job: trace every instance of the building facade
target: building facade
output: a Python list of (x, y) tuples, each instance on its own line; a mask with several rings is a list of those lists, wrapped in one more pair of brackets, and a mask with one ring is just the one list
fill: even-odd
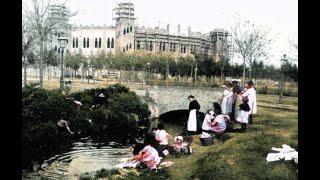
[[(231, 36), (229, 32), (223, 29), (215, 29), (208, 33), (203, 34), (199, 32), (192, 32), (189, 26), (187, 33), (182, 33), (180, 25), (177, 25), (176, 31), (171, 31), (169, 23), (166, 29), (157, 27), (153, 28), (148, 28), (135, 26), (136, 19), (134, 15), (135, 11), (134, 3), (128, 3), (118, 3), (113, 10), (113, 20), (115, 20), (115, 26), (74, 26), (67, 28), (69, 29), (66, 35), (68, 38), (68, 44), (66, 48), (67, 52), (74, 53), (81, 53), (86, 56), (90, 56), (102, 51), (108, 53), (129, 52), (142, 50), (152, 52), (150, 53), (168, 52), (184, 56), (199, 53), (203, 53), (213, 57), (217, 62), (220, 58), (221, 54), (226, 52), (226, 47), (229, 57), (231, 44), (230, 43)], [(54, 46), (56, 47), (58, 42), (53, 40), (52, 43), (56, 43)]]

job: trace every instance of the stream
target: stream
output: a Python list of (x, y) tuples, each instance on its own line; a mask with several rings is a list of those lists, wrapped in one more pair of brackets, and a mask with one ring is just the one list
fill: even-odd
[(42, 165), (38, 169), (37, 173), (31, 172), (27, 173), (23, 173), (22, 179), (41, 179), (41, 177), (49, 179), (79, 179), (80, 174), (89, 173), (93, 173), (104, 168), (105, 169), (113, 169), (116, 165), (124, 163), (132, 156), (133, 150), (130, 146), (121, 146), (114, 142), (110, 142), (102, 145), (97, 143), (93, 143), (91, 139), (87, 138), (83, 138), (78, 142), (73, 143), (73, 147), (67, 152), (62, 154), (56, 155), (44, 161)]

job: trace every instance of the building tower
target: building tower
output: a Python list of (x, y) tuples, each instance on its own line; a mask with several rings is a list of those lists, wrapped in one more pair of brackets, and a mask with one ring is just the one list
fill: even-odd
[(223, 29), (213, 29), (215, 30), (210, 32), (210, 37), (212, 44), (212, 54), (213, 56), (216, 61), (219, 61), (222, 57), (230, 59), (230, 55), (231, 55), (230, 51), (231, 41), (231, 34), (227, 31)]
[(133, 51), (134, 49), (134, 32), (135, 26), (134, 28), (135, 23), (134, 10), (134, 4), (130, 2), (124, 2), (120, 3), (117, 3), (115, 8), (113, 10), (113, 20), (115, 20), (116, 38), (115, 47), (115, 51), (117, 52), (121, 52)]
[[(58, 39), (60, 36), (64, 36), (68, 37), (70, 34), (69, 15), (69, 10), (63, 5), (53, 4), (55, 5), (50, 5), (49, 10), (50, 18), (51, 16), (52, 20), (57, 22), (53, 27), (52, 33), (50, 34), (49, 41), (50, 43), (48, 44), (50, 49), (55, 49), (55, 51), (59, 51), (59, 46)], [(67, 44), (66, 49), (70, 48), (69, 47), (69, 44)]]

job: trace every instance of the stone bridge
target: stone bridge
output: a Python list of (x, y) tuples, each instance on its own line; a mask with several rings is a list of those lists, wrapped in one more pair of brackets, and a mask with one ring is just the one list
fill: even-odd
[(187, 110), (189, 106), (189, 102), (187, 97), (192, 94), (199, 103), (201, 107), (200, 111), (204, 113), (213, 106), (213, 102), (218, 101), (220, 104), (222, 100), (223, 90), (222, 88), (202, 87), (193, 87), (171, 86), (150, 86), (142, 90), (133, 90), (136, 94), (142, 97), (143, 101), (147, 103), (150, 111), (151, 111), (151, 118), (155, 118), (160, 116), (160, 115), (170, 111), (181, 110)]

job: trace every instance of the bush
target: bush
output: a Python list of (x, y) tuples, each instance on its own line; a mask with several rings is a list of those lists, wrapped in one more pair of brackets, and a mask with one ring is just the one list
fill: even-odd
[[(263, 86), (261, 87), (256, 87), (256, 90), (257, 94), (262, 94), (279, 95), (280, 93), (280, 89), (277, 88), (279, 87), (273, 87)], [(298, 90), (293, 88), (284, 88), (283, 90), (283, 94), (284, 96), (288, 96), (297, 97), (298, 95)]]
[(264, 86), (257, 88), (257, 94), (268, 94), (268, 87), (267, 86)]
[[(22, 91), (22, 142), (23, 167), (30, 169), (33, 160), (41, 161), (48, 157), (66, 150), (70, 147), (73, 141), (81, 137), (91, 136), (95, 141), (108, 140), (112, 140), (121, 143), (125, 142), (129, 133), (134, 134), (137, 129), (138, 120), (147, 119), (150, 113), (147, 107), (134, 92), (130, 92), (126, 87), (117, 84), (107, 88), (95, 89), (91, 89), (76, 93), (70, 94), (70, 99), (65, 98), (58, 90), (49, 90), (40, 89), (34, 86), (26, 86)], [(57, 127), (57, 120), (64, 119), (69, 122), (70, 129), (77, 134), (72, 135), (64, 128)], [(74, 100), (82, 102), (82, 106), (77, 105)], [(104, 98), (99, 97), (100, 92), (104, 94)]]

